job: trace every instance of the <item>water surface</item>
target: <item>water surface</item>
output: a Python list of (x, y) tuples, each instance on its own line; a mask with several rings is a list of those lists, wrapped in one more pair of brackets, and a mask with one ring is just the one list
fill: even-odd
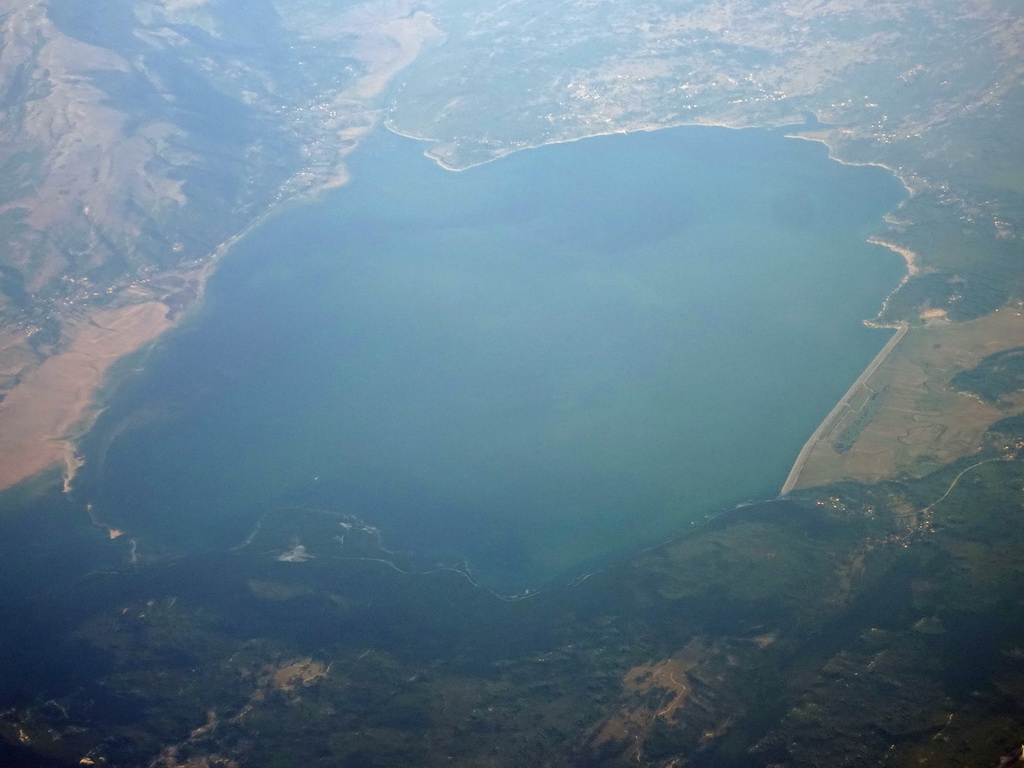
[(204, 310), (149, 358), (145, 371), (122, 388), (85, 444), (86, 460), (75, 494), (109, 522), (139, 534), (153, 547), (200, 549), (235, 544), (266, 509), (293, 504), (344, 511), (378, 527), (389, 547), (414, 551), (422, 562), (466, 560), (487, 582), (504, 587), (536, 586), (655, 542), (740, 501), (775, 495), (802, 443), (890, 335), (863, 326), (902, 274), (900, 259), (863, 241), (901, 199), (902, 187), (883, 169), (845, 166), (829, 161), (824, 147), (768, 132), (688, 128), (594, 139), (531, 150), (461, 173), (446, 172), (420, 156), (422, 146), (390, 135), (377, 136), (353, 158), (354, 182), (317, 202), (279, 214), (240, 244), (212, 277)]

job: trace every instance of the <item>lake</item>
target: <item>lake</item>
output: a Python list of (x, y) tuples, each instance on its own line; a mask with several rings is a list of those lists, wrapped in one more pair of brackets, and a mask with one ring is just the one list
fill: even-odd
[(460, 173), (447, 172), (421, 156), (423, 145), (381, 131), (352, 156), (353, 182), (313, 203), (289, 207), (234, 247), (210, 280), (203, 308), (160, 344), (110, 398), (103, 416), (82, 444), (85, 461), (73, 496), (106, 522), (139, 537), (141, 553), (224, 548), (240, 542), (264, 512), (289, 505), (343, 512), (379, 529), (385, 547), (410, 552), (420, 564), (465, 562), (480, 579), (498, 589), (516, 589), (566, 579), (685, 530), (740, 502), (775, 496), (803, 442), (892, 333), (863, 326), (904, 272), (899, 257), (864, 241), (904, 197), (903, 187), (883, 168), (844, 166), (829, 160), (824, 146), (767, 131), (685, 128), (599, 138), (530, 150)]

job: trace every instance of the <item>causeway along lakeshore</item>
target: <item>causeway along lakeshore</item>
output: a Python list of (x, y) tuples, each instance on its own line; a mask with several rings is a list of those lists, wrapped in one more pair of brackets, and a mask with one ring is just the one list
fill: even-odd
[(909, 324), (901, 323), (893, 335), (820, 424), (801, 449), (780, 491), (780, 496), (785, 496), (795, 487), (801, 472), (815, 446), (829, 430), (834, 422), (848, 405), (852, 398), (867, 381), (890, 354), (909, 329)]

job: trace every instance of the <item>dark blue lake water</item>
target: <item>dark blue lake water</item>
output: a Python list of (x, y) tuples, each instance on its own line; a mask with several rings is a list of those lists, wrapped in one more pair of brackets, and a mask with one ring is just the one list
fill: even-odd
[(485, 581), (505, 588), (568, 576), (666, 537), (738, 502), (776, 494), (800, 446), (891, 333), (864, 327), (903, 272), (899, 258), (864, 241), (904, 194), (886, 170), (831, 163), (823, 146), (767, 132), (688, 128), (600, 138), (531, 150), (461, 173), (446, 172), (421, 156), (421, 144), (379, 134), (352, 158), (353, 182), (319, 201), (281, 213), (236, 246), (209, 283), (204, 309), (149, 356), (144, 371), (123, 384), (87, 441), (75, 496), (108, 522), (141, 536), (143, 549), (213, 549), (238, 542), (263, 512), (285, 504), (346, 511), (379, 528), (388, 547), (414, 551), (423, 563), (466, 560)]

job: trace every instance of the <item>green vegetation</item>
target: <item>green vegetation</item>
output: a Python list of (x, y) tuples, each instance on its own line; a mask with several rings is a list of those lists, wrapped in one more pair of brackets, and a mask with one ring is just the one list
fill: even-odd
[[(0, 654), (28, 641), (45, 650), (46, 666), (28, 674), (40, 698), (19, 704), (16, 687), (3, 686), (5, 734), (23, 730), (36, 754), (105, 757), (111, 765), (142, 765), (173, 744), (177, 760), (227, 758), (243, 765), (358, 766), (520, 764), (663, 765), (683, 756), (696, 766), (870, 764), (885, 756), (895, 766), (923, 759), (991, 766), (1016, 744), (1009, 724), (1024, 705), (1019, 647), (1024, 641), (1024, 619), (1016, 597), (1024, 586), (1024, 572), (1014, 555), (1024, 543), (1019, 495), (1024, 463), (1000, 450), (914, 482), (820, 489), (795, 501), (749, 506), (696, 532), (570, 586), (509, 602), (476, 588), (459, 572), (403, 573), (385, 562), (392, 556), (365, 540), (347, 557), (336, 533), (344, 517), (317, 511), (280, 510), (239, 550), (91, 577), (69, 589), (4, 604), (5, 613), (26, 617), (20, 629), (4, 633)], [(300, 540), (314, 557), (301, 562), (279, 562), (279, 553)], [(686, 685), (682, 706), (660, 716), (679, 694), (671, 679)], [(664, 663), (678, 677), (657, 676)]]
[(1024, 388), (1024, 346), (991, 355), (983, 359), (979, 365), (967, 371), (963, 371), (955, 375), (950, 382), (952, 386), (962, 391), (969, 392), (993, 403), (998, 403), (1003, 396), (1016, 392)]
[(888, 386), (881, 389), (872, 393), (858, 411), (853, 421), (847, 426), (843, 430), (835, 441), (834, 450), (838, 453), (846, 453), (858, 439), (864, 429), (876, 416), (883, 402), (888, 391)]

